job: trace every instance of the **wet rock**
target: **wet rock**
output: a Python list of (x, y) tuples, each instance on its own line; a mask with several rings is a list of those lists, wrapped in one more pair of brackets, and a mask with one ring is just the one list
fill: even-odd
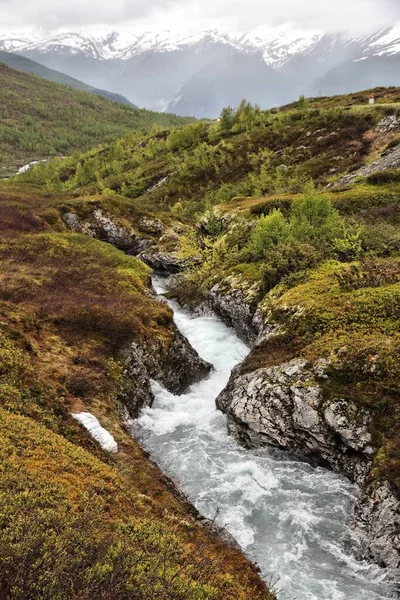
[(247, 283), (231, 277), (226, 279), (223, 283), (215, 285), (208, 294), (206, 302), (209, 308), (219, 316), (225, 323), (234, 328), (240, 338), (250, 345), (255, 342), (259, 333), (261, 326), (261, 315), (257, 310), (257, 300), (259, 292), (259, 288), (258, 283), (250, 287)]
[(374, 451), (371, 445), (371, 436), (369, 430), (370, 416), (368, 412), (343, 399), (324, 401), (319, 380), (320, 364), (314, 368), (309, 366), (306, 361), (297, 359), (283, 365), (258, 370), (241, 376), (239, 369), (234, 372), (227, 387), (217, 399), (217, 407), (227, 414), (229, 430), (241, 443), (248, 447), (270, 445), (289, 451), (295, 456), (323, 466), (327, 466), (361, 484), (365, 481), (371, 465), (371, 455)]
[(400, 591), (400, 517), (399, 502), (388, 482), (382, 481), (365, 490), (356, 507), (354, 529), (361, 541), (359, 550), (360, 558), (372, 560), (388, 570), (390, 578), (398, 582), (398, 591)]
[(187, 264), (188, 261), (178, 256), (178, 252), (171, 252), (169, 253), (160, 251), (156, 246), (140, 253), (138, 257), (149, 266), (155, 270), (164, 271), (168, 273), (177, 273), (183, 270)]
[(200, 358), (197, 352), (192, 347), (187, 339), (177, 331), (170, 346), (166, 357), (163, 362), (161, 374), (158, 379), (168, 390), (177, 395), (183, 394), (191, 385), (204, 379), (210, 373), (213, 368), (211, 364)]
[(125, 353), (125, 368), (119, 396), (119, 401), (127, 410), (130, 417), (136, 418), (142, 408), (152, 405), (154, 398), (151, 387), (151, 380), (155, 380), (176, 396), (186, 392), (189, 387), (205, 378), (212, 371), (212, 365), (201, 359), (197, 352), (183, 335), (174, 327), (173, 337), (166, 352), (161, 342), (158, 347), (153, 345), (149, 346), (133, 343)]

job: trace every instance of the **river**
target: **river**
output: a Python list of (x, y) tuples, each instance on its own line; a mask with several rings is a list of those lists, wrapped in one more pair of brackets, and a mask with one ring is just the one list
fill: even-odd
[[(268, 581), (279, 579), (276, 584), (279, 600), (382, 600), (393, 597), (383, 580), (384, 574), (378, 567), (355, 560), (344, 541), (348, 538), (348, 525), (358, 490), (346, 479), (321, 468), (315, 468), (268, 449), (249, 451), (239, 446), (227, 433), (226, 417), (215, 408), (215, 398), (226, 385), (233, 367), (245, 358), (250, 349), (215, 316), (192, 316), (173, 302), (169, 302), (174, 311), (176, 324), (203, 358), (212, 363), (215, 369), (209, 378), (194, 386), (183, 396), (174, 396), (157, 384), (152, 384), (156, 398), (153, 407), (143, 411), (135, 427), (135, 435), (164, 472), (176, 483), (205, 517), (214, 518), (232, 534), (249, 557), (260, 566), (264, 578)], [(154, 279), (154, 286), (159, 293), (164, 292), (163, 279)]]

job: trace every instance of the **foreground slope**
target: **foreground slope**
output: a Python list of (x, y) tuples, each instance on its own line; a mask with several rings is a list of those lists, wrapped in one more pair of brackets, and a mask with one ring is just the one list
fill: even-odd
[(0, 65), (0, 117), (2, 126), (0, 133), (0, 168), (12, 164), (23, 164), (32, 160), (86, 149), (96, 144), (113, 140), (131, 130), (149, 130), (155, 125), (167, 126), (183, 124), (186, 120), (167, 114), (160, 114), (127, 106), (120, 105), (84, 91), (80, 91), (29, 74), (16, 71), (4, 65)]
[[(196, 512), (139, 449), (123, 425), (129, 415), (134, 416), (141, 405), (151, 402), (150, 376), (176, 393), (207, 373), (209, 368), (188, 345), (173, 326), (172, 312), (152, 295), (149, 270), (143, 263), (106, 243), (67, 231), (61, 216), (70, 209), (68, 196), (50, 194), (43, 188), (5, 183), (0, 184), (0, 427), (2, 442), (0, 452), (0, 590), (3, 598), (102, 599), (240, 599), (255, 598), (273, 600), (253, 566), (236, 549), (223, 543), (212, 528), (200, 523)], [(103, 450), (70, 414), (92, 413), (115, 439), (119, 451), (111, 455)]]
[(224, 111), (218, 124), (198, 124), (145, 137), (130, 135), (103, 150), (95, 150), (72, 160), (37, 168), (22, 178), (75, 195), (67, 222), (78, 230), (96, 231), (95, 205), (108, 214), (117, 210), (121, 218), (135, 220), (137, 211), (152, 211), (167, 227), (178, 220), (183, 225), (173, 230), (158, 229), (153, 245), (138, 250), (149, 264), (175, 270), (188, 266), (188, 273), (178, 278), (175, 292), (183, 303), (195, 305), (206, 302), (255, 347), (218, 400), (219, 407), (228, 413), (230, 432), (246, 445), (273, 445), (318, 464), (337, 470), (359, 483), (363, 492), (357, 507), (356, 521), (362, 540), (359, 555), (379, 562), (395, 578), (399, 571), (398, 515), (399, 503), (399, 319), (400, 249), (399, 218), (400, 147), (399, 88), (373, 90), (378, 104), (368, 106), (369, 91), (347, 96), (300, 101), (276, 111), (262, 112), (244, 103), (237, 112)]

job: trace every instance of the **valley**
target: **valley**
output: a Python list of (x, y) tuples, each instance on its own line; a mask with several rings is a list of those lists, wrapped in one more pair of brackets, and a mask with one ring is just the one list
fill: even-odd
[[(4, 598), (194, 600), (353, 600), (397, 598), (399, 593), (399, 308), (400, 88), (381, 87), (338, 96), (305, 98), (266, 111), (244, 100), (235, 108), (224, 107), (218, 121), (197, 120), (125, 106), (0, 65), (2, 108), (0, 151), (5, 166), (49, 158), (0, 183), (0, 426), (2, 434), (0, 492), (0, 589)], [(228, 91), (229, 69), (226, 65), (223, 89)], [(96, 442), (92, 428), (102, 431)]]
[(380, 86), (400, 85), (398, 78), (400, 38), (400, 27), (396, 22), (393, 26), (367, 34), (354, 35), (328, 32), (318, 29), (301, 29), (285, 25), (270, 27), (259, 26), (253, 30), (233, 33), (214, 29), (196, 32), (127, 30), (63, 31), (50, 36), (21, 32), (0, 34), (0, 50), (21, 55), (98, 88), (122, 95), (135, 105), (152, 110), (173, 112), (183, 116), (194, 116), (198, 118), (217, 118), (223, 107), (230, 105), (236, 108), (243, 98), (258, 104), (264, 109), (278, 106), (295, 100), (301, 95), (311, 96), (343, 94)]

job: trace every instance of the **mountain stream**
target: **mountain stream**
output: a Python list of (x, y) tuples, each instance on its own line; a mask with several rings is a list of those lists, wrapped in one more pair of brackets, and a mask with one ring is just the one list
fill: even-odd
[[(183, 310), (174, 302), (168, 302), (174, 311), (177, 326), (203, 358), (212, 363), (215, 369), (209, 378), (195, 385), (183, 396), (174, 396), (157, 384), (153, 384), (155, 399), (153, 407), (144, 410), (134, 428), (134, 434), (165, 474), (171, 478), (205, 517), (213, 519), (231, 533), (248, 556), (258, 564), (266, 581), (275, 581), (279, 600), (381, 600), (392, 598), (390, 589), (383, 581), (384, 573), (376, 566), (357, 561), (348, 549), (348, 525), (359, 490), (345, 478), (321, 468), (315, 468), (268, 449), (247, 450), (239, 446), (227, 433), (226, 417), (215, 408), (215, 398), (226, 385), (233, 367), (244, 359), (250, 349), (215, 316), (194, 316)], [(163, 279), (154, 278), (154, 287), (159, 294), (164, 291)]]

